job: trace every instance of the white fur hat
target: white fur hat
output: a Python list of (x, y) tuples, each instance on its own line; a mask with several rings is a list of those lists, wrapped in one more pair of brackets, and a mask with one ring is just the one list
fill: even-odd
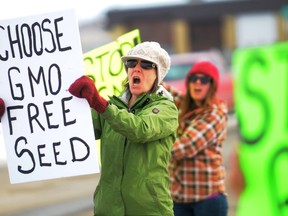
[(162, 48), (161, 47), (159, 43), (155, 42), (144, 42), (139, 44), (138, 44), (129, 51), (126, 56), (122, 56), (122, 62), (125, 64), (127, 60), (132, 59), (141, 59), (149, 61), (155, 63), (157, 66), (157, 71), (158, 85), (160, 84), (168, 72), (170, 68), (171, 61), (170, 57), (166, 51)]

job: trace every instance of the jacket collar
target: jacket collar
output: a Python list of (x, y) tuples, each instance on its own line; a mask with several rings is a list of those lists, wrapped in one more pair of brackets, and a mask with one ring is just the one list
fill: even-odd
[[(156, 95), (161, 95), (167, 98), (172, 101), (173, 101), (173, 98), (171, 94), (161, 85), (159, 85), (156, 91), (156, 93), (152, 93), (148, 95), (158, 94)], [(128, 103), (130, 98), (131, 98), (131, 92), (127, 90), (126, 90), (118, 97), (122, 100), (127, 103)], [(142, 98), (143, 95), (147, 95), (148, 94), (144, 94), (139, 97), (140, 98)]]
[[(143, 107), (155, 99), (160, 97), (169, 99), (169, 100), (173, 101), (173, 97), (172, 96), (163, 86), (159, 85), (157, 90), (155, 93), (147, 94), (145, 93), (143, 94), (138, 98), (137, 99), (131, 108), (135, 109), (133, 108)], [(113, 103), (119, 107), (128, 108), (128, 103), (131, 96), (131, 92), (126, 90), (125, 89), (119, 97), (115, 96), (109, 97), (112, 103)]]

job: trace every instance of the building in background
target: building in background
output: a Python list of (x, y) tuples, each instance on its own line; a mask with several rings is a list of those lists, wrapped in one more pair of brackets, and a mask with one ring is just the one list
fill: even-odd
[(210, 49), (218, 49), (229, 56), (235, 48), (268, 44), (280, 41), (288, 40), (287, 9), (288, 5), (287, 0), (235, 0), (231, 1), (215, 1), (211, 2), (199, 1), (193, 1), (177, 5), (154, 7), (119, 9), (110, 10), (107, 14), (106, 29), (112, 33), (112, 37), (116, 37), (129, 31), (136, 28), (140, 29), (142, 41), (150, 40), (159, 41), (171, 54), (200, 51)]

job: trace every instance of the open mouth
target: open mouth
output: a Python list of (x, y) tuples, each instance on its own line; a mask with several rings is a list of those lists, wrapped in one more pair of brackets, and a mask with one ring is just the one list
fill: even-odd
[(134, 78), (133, 76), (133, 84), (140, 84), (141, 81), (139, 77), (135, 76)]

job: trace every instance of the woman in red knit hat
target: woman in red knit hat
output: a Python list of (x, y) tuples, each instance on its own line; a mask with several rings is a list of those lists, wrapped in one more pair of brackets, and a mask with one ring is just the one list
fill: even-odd
[(164, 86), (173, 94), (175, 103), (179, 109), (179, 127), (177, 133), (177, 137), (172, 149), (172, 154), (169, 165), (171, 184), (170, 188), (174, 203), (174, 212), (175, 216), (226, 216), (228, 211), (228, 206), (225, 189), (224, 180), (225, 172), (223, 162), (222, 148), (226, 135), (227, 116), (228, 110), (226, 104), (216, 97), (216, 93), (219, 79), (219, 72), (215, 65), (207, 61), (203, 61), (195, 64), (188, 73), (186, 77), (186, 81), (187, 93), (184, 95), (180, 95), (173, 89), (165, 84)]

